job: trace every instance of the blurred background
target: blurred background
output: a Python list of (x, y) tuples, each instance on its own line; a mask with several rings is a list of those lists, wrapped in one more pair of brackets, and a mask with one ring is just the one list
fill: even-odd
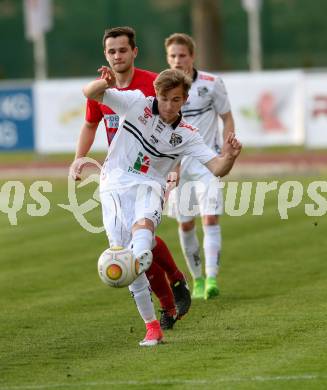
[[(171, 33), (180, 31), (193, 35), (198, 43), (198, 49), (212, 55), (214, 61), (206, 60), (200, 66), (213, 70), (236, 71), (249, 69), (248, 42), (248, 17), (243, 0), (95, 0), (91, 2), (84, 0), (52, 0), (51, 27), (46, 37), (49, 78), (91, 76), (104, 60), (102, 53), (102, 38), (104, 29), (112, 26), (129, 25), (137, 30), (137, 42), (140, 49), (140, 55), (137, 60), (138, 66), (159, 71), (166, 67), (163, 40)], [(261, 0), (260, 21), (263, 69), (283, 69), (296, 68), (309, 69), (326, 67), (327, 59), (327, 26), (326, 22), (327, 4), (325, 0)], [(0, 68), (0, 79), (34, 78), (33, 42), (27, 40), (24, 30), (24, 13), (22, 0), (0, 0), (0, 51), (1, 55)], [(204, 45), (200, 40), (209, 33)], [(42, 0), (32, 1), (27, 3), (34, 3)]]
[[(327, 1), (321, 0), (95, 0), (91, 2), (83, 0), (0, 0), (0, 151), (33, 150), (42, 153), (73, 152), (79, 129), (83, 121), (85, 101), (80, 91), (85, 82), (95, 77), (98, 66), (106, 62), (103, 56), (102, 37), (105, 28), (124, 25), (131, 26), (136, 29), (139, 52), (135, 66), (158, 72), (167, 67), (163, 42), (168, 35), (175, 32), (185, 32), (193, 36), (197, 44), (197, 65), (200, 69), (221, 73), (228, 90), (240, 138), (246, 146), (255, 147), (294, 146), (320, 149), (327, 147), (327, 25), (325, 20), (327, 12)], [(106, 150), (105, 137), (99, 132), (93, 150)]]

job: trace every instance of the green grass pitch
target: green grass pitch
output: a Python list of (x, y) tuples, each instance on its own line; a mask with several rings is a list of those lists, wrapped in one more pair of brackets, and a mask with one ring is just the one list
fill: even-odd
[[(107, 246), (105, 234), (91, 234), (81, 228), (71, 213), (58, 207), (57, 203), (67, 203), (66, 180), (51, 180), (54, 189), (46, 195), (51, 205), (50, 213), (42, 217), (30, 217), (26, 211), (26, 203), (35, 203), (26, 195), (24, 205), (17, 215), (17, 226), (11, 226), (6, 215), (0, 212), (0, 390), (37, 389), (164, 389), (327, 389), (327, 247), (326, 243), (327, 217), (309, 217), (304, 214), (304, 202), (289, 212), (289, 220), (281, 220), (278, 215), (276, 195), (268, 195), (263, 216), (254, 216), (249, 213), (241, 217), (222, 217), (223, 239), (223, 252), (219, 281), (221, 296), (216, 300), (194, 302), (188, 315), (176, 324), (174, 330), (165, 332), (165, 344), (149, 349), (139, 348), (138, 341), (144, 337), (144, 326), (127, 289), (113, 289), (102, 284), (97, 274), (96, 265), (98, 256)], [(182, 270), (187, 272), (179, 247), (175, 222), (165, 217), (158, 233), (168, 244)], [(99, 207), (87, 217), (94, 223), (100, 224), (101, 216)], [(85, 201), (93, 189), (85, 189), (81, 196)], [(26, 180), (23, 185), (28, 189), (31, 182)], [(304, 187), (311, 180), (304, 179)]]

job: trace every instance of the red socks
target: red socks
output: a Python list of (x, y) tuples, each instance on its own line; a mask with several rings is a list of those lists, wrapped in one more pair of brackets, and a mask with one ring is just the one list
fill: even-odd
[[(153, 261), (151, 267), (146, 273), (148, 279), (152, 290), (159, 299), (161, 307), (169, 312), (169, 315), (175, 315), (176, 311), (174, 297), (170, 285), (179, 280), (184, 280), (184, 276), (181, 271), (179, 271), (169, 250), (163, 240), (156, 236), (156, 246), (152, 249), (153, 257)], [(168, 283), (167, 276), (169, 280)]]
[(184, 276), (182, 272), (178, 269), (176, 264), (166, 244), (160, 237), (156, 236), (156, 241), (157, 245), (152, 249), (153, 257), (153, 262), (157, 263), (167, 275), (170, 282), (172, 284), (179, 280), (184, 280)]
[(158, 298), (160, 302), (160, 306), (164, 309), (171, 313), (170, 315), (175, 315), (176, 311), (173, 293), (167, 279), (164, 271), (158, 264), (154, 259), (152, 264), (148, 271), (146, 271), (146, 275), (149, 281), (152, 290)]

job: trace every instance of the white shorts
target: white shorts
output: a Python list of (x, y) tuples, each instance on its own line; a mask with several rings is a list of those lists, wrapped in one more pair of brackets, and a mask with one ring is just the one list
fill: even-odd
[(134, 185), (125, 189), (99, 192), (102, 206), (103, 222), (111, 246), (119, 246), (128, 247), (132, 238), (132, 226), (138, 221), (144, 218), (150, 219), (153, 222), (155, 229), (161, 220), (163, 204), (163, 195), (160, 187), (156, 188), (146, 185), (141, 184), (139, 185)]
[(201, 169), (197, 169), (197, 173), (191, 172), (186, 170), (182, 171), (180, 181), (178, 187), (171, 192), (168, 203), (165, 209), (165, 213), (169, 216), (175, 218), (180, 222), (189, 222), (199, 215), (203, 216), (208, 215), (221, 215), (223, 212), (223, 195), (221, 181), (213, 175), (206, 167), (200, 166)]

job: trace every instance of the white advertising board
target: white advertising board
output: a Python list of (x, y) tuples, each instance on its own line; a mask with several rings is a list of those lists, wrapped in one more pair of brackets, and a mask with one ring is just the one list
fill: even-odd
[[(81, 127), (84, 121), (85, 115), (86, 100), (82, 92), (82, 89), (90, 79), (80, 79), (76, 80), (68, 79), (65, 80), (37, 81), (34, 86), (34, 91), (36, 123), (36, 150), (41, 153), (49, 153), (74, 152)], [(92, 149), (92, 151), (107, 151), (107, 140), (104, 125), (100, 123)]]
[(283, 71), (279, 72), (263, 72), (222, 74), (229, 96), (235, 121), (238, 136), (245, 146), (256, 146), (293, 145), (299, 145), (304, 142), (303, 109), (303, 74), (299, 71)]
[(305, 79), (306, 91), (305, 117), (306, 137), (306, 146), (313, 148), (323, 148), (327, 146), (327, 73), (318, 73), (316, 74), (307, 74)]
[[(327, 73), (304, 74), (300, 71), (273, 71), (275, 72), (231, 73), (221, 74), (228, 92), (236, 125), (237, 135), (245, 146), (260, 147), (282, 145), (304, 145), (314, 148), (327, 146)], [(45, 153), (74, 152), (79, 133), (84, 120), (86, 100), (82, 93), (82, 88), (91, 79), (68, 79), (64, 80), (39, 81), (34, 84), (35, 119), (35, 147), (38, 152)], [(92, 150), (97, 151), (107, 151), (106, 133), (103, 123), (100, 123)]]

